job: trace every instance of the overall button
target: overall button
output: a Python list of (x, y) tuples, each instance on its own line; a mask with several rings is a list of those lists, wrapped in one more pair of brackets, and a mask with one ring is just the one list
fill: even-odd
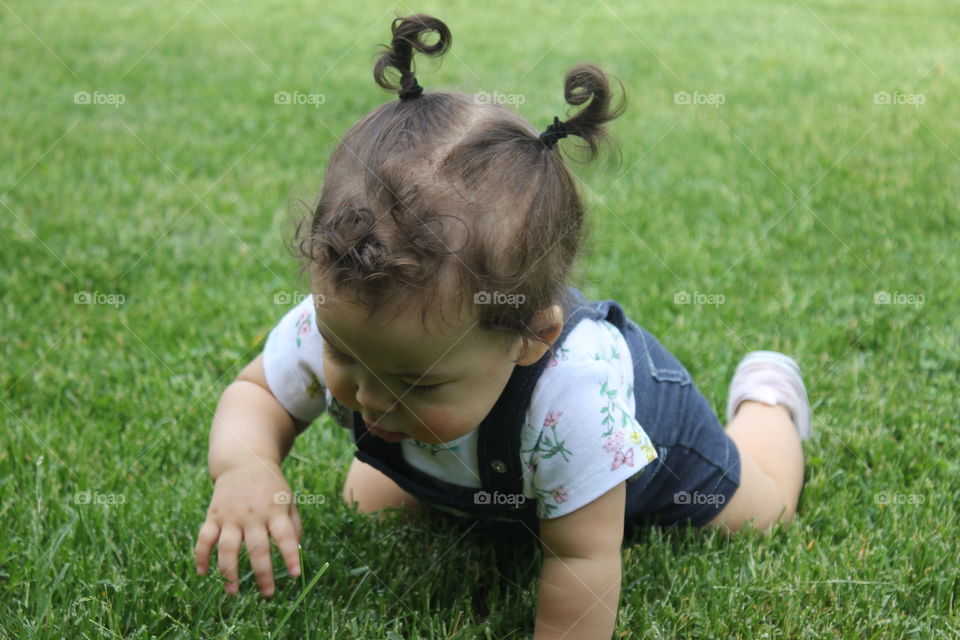
[(503, 461), (495, 459), (490, 463), (493, 470), (499, 473), (505, 473), (507, 470), (507, 465)]

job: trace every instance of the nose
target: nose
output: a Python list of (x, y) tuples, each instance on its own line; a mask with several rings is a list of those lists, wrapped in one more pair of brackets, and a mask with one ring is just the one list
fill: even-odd
[(355, 397), (357, 402), (363, 409), (365, 414), (378, 417), (391, 411), (396, 403), (391, 392), (379, 381), (374, 377), (368, 374), (360, 377), (356, 382), (357, 386)]

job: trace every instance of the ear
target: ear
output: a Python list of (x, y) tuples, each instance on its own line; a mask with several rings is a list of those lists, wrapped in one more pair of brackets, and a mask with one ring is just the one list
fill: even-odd
[(515, 364), (521, 366), (526, 366), (536, 363), (559, 336), (563, 326), (563, 316), (561, 307), (557, 305), (536, 312), (530, 328), (546, 343), (524, 338), (520, 344), (519, 351)]

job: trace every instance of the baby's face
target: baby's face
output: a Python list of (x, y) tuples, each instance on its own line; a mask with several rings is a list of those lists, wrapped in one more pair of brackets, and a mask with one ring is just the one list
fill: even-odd
[(371, 433), (394, 443), (408, 436), (425, 443), (439, 444), (459, 438), (476, 428), (493, 407), (506, 385), (521, 349), (519, 339), (506, 343), (503, 339), (479, 328), (476, 318), (463, 316), (455, 322), (452, 318), (443, 326), (432, 325), (429, 334), (422, 324), (417, 310), (373, 322), (355, 305), (326, 296), (316, 307), (317, 326), (324, 341), (324, 377), (331, 394), (345, 407), (361, 413)]

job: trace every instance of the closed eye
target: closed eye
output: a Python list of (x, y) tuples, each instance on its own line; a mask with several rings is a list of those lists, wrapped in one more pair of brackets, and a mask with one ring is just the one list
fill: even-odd
[[(406, 383), (402, 383), (405, 389), (415, 394), (427, 394), (437, 390), (443, 383), (428, 385), (411, 385)], [(334, 360), (341, 363), (348, 364), (354, 362), (352, 358), (333, 348), (329, 343), (325, 342), (324, 344), (330, 357)]]
[(324, 346), (326, 347), (328, 354), (333, 359), (339, 362), (346, 363), (353, 362), (353, 359), (337, 350), (332, 347), (329, 342), (324, 342)]
[(440, 383), (431, 385), (409, 385), (404, 383), (405, 388), (411, 392), (415, 394), (424, 394), (429, 393), (434, 391), (444, 383)]

